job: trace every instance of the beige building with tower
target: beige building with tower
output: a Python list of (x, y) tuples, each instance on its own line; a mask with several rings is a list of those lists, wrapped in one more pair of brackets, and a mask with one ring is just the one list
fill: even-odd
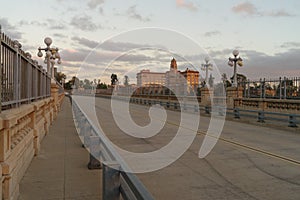
[(199, 86), (199, 71), (187, 69), (184, 71), (179, 71), (177, 67), (177, 62), (175, 58), (174, 57), (171, 61), (169, 71), (165, 72), (166, 73), (156, 72), (152, 72), (149, 70), (142, 70), (138, 73), (137, 74), (137, 86), (140, 87), (153, 87), (164, 86), (173, 92), (169, 93), (171, 92), (169, 91), (165, 93), (168, 94), (174, 93), (178, 95), (186, 95), (191, 94), (192, 90), (196, 91)]
[(181, 72), (177, 68), (177, 62), (175, 58), (174, 57), (171, 61), (170, 66), (170, 70), (166, 72), (166, 87), (167, 87), (177, 94), (186, 95), (186, 94), (190, 94), (193, 90), (196, 91), (199, 86), (199, 71), (193, 70), (187, 68), (186, 70)]

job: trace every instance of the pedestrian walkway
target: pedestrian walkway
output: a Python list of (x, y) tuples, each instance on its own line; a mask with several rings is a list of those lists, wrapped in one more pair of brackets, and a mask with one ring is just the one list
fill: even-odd
[(86, 149), (82, 148), (81, 143), (74, 126), (71, 105), (68, 99), (66, 97), (63, 103), (62, 110), (58, 115), (57, 119), (53, 123), (50, 128), (48, 135), (43, 139), (39, 155), (34, 158), (20, 184), (20, 193), (19, 200), (61, 200), (66, 199), (79, 200), (86, 200), (101, 199), (101, 170), (88, 170), (87, 166), (89, 159), (89, 155)]

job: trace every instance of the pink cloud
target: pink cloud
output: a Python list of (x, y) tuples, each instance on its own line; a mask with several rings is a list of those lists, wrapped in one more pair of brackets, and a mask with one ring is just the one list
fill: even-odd
[(243, 13), (249, 15), (254, 15), (258, 13), (257, 10), (257, 9), (252, 3), (248, 2), (243, 2), (245, 3), (241, 3), (237, 5), (232, 8), (232, 11), (236, 13)]
[(184, 8), (189, 10), (192, 11), (197, 11), (198, 9), (195, 4), (191, 2), (187, 2), (184, 0), (176, 0), (176, 6), (180, 8)]

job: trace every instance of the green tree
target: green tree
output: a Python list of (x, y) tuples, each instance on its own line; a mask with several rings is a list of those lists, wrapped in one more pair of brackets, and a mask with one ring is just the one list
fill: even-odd
[(109, 87), (104, 83), (100, 83), (97, 85), (97, 89), (107, 89)]
[(83, 87), (85, 89), (91, 89), (91, 86), (92, 82), (90, 80), (86, 79), (84, 79), (83, 84), (82, 88)]

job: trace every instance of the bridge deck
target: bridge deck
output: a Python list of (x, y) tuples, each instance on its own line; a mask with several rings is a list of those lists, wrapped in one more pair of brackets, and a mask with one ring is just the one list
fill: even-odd
[[(200, 126), (195, 139), (190, 148), (177, 160), (167, 167), (154, 172), (138, 174), (138, 176), (156, 199), (188, 199), (192, 200), (207, 199), (298, 199), (300, 194), (300, 137), (298, 129), (282, 130), (231, 121), (226, 121), (221, 137), (215, 147), (205, 159), (198, 158), (199, 149), (203, 141), (205, 131), (209, 122), (209, 118), (201, 116), (200, 121)], [(40, 155), (34, 159), (20, 186), (21, 195), (20, 199), (40, 199), (34, 197), (43, 197), (43, 199), (78, 199), (100, 199), (101, 185), (101, 170), (87, 171), (88, 153), (80, 145), (73, 123), (70, 104), (65, 101), (61, 112), (51, 128), (48, 136), (44, 139)], [(98, 117), (100, 125), (109, 139), (122, 148), (134, 152), (149, 152), (159, 149), (170, 142), (178, 128), (180, 112), (175, 111), (167, 111), (168, 115), (166, 127), (157, 135), (148, 139), (134, 138), (123, 133), (114, 122), (110, 109), (110, 103), (108, 99), (96, 98), (96, 113)], [(146, 125), (150, 122), (148, 112), (148, 107), (139, 105), (131, 104), (130, 110), (133, 120), (140, 125)], [(89, 111), (91, 104), (82, 104)], [(83, 103), (87, 97), (82, 97)]]

